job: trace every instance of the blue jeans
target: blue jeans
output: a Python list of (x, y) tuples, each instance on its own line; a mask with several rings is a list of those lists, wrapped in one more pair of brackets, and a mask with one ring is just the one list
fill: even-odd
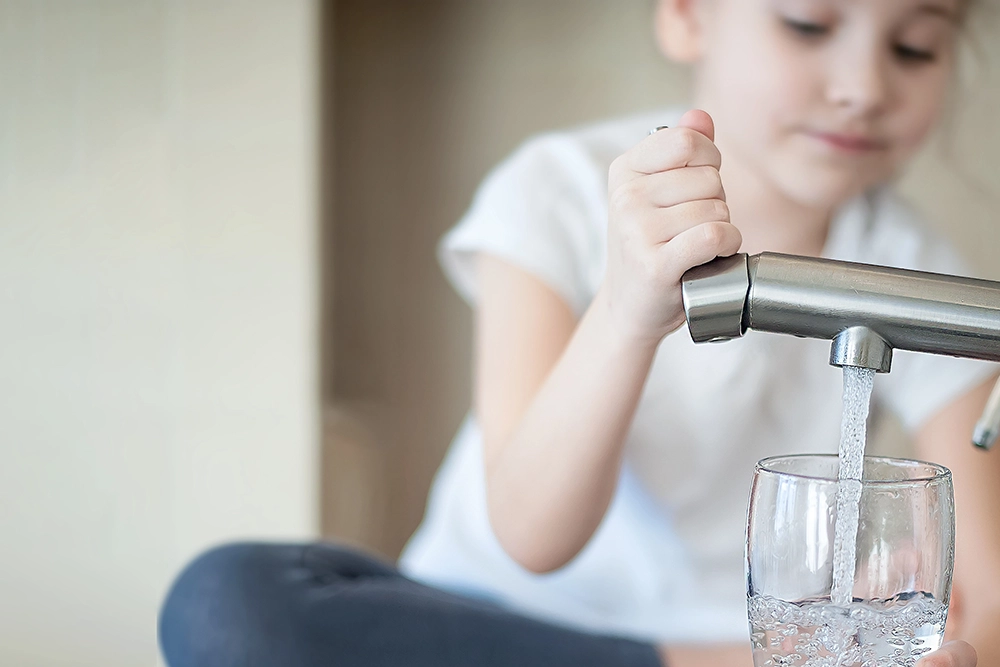
[(453, 666), (580, 667), (662, 667), (653, 645), (624, 638), (589, 634), (524, 617), (489, 601), (467, 598), (420, 584), (401, 575), (395, 568), (359, 552), (328, 544), (290, 545), (249, 543), (221, 546), (198, 557), (181, 573), (168, 594), (159, 618), (159, 640), (168, 667), (449, 667)]

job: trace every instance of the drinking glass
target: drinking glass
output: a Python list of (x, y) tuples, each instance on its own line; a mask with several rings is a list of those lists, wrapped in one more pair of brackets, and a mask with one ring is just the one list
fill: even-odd
[(794, 455), (766, 458), (756, 465), (750, 499), (746, 552), (748, 607), (755, 667), (910, 667), (924, 654), (941, 646), (951, 589), (954, 554), (954, 505), (951, 472), (943, 466), (906, 459), (864, 457), (852, 598), (844, 607), (831, 601), (838, 488), (838, 459), (836, 455)]

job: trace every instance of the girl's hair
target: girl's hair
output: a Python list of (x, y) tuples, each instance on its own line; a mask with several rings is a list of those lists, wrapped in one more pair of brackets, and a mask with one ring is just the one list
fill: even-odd
[(932, 153), (954, 173), (965, 186), (987, 201), (994, 202), (996, 197), (989, 185), (979, 174), (962, 160), (956, 150), (960, 133), (959, 104), (981, 103), (982, 86), (990, 69), (989, 55), (984, 47), (984, 41), (996, 27), (997, 4), (988, 0), (962, 0), (960, 17), (962, 34), (956, 46), (958, 53), (957, 71), (953, 79), (949, 96), (938, 131), (932, 141)]
[(974, 24), (978, 25), (982, 21), (994, 17), (996, 8), (995, 3), (988, 0), (962, 0), (959, 9), (959, 17), (962, 29)]

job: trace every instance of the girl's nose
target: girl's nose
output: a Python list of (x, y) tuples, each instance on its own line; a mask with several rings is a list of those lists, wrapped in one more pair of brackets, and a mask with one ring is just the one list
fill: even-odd
[(857, 51), (839, 56), (832, 67), (827, 87), (828, 102), (854, 115), (868, 116), (880, 112), (887, 103), (889, 94), (886, 66), (879, 54), (872, 52)]

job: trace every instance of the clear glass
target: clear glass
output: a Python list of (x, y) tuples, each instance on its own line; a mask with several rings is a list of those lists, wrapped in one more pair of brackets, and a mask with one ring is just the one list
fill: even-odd
[(937, 648), (942, 640), (950, 596), (954, 554), (954, 505), (951, 472), (939, 465), (904, 459), (865, 457), (858, 529), (853, 601), (847, 608), (831, 604), (838, 483), (838, 459), (836, 455), (775, 456), (759, 462), (755, 471), (749, 506), (746, 556), (748, 604), (755, 667), (844, 667), (860, 665), (867, 667), (910, 667), (924, 654)]

